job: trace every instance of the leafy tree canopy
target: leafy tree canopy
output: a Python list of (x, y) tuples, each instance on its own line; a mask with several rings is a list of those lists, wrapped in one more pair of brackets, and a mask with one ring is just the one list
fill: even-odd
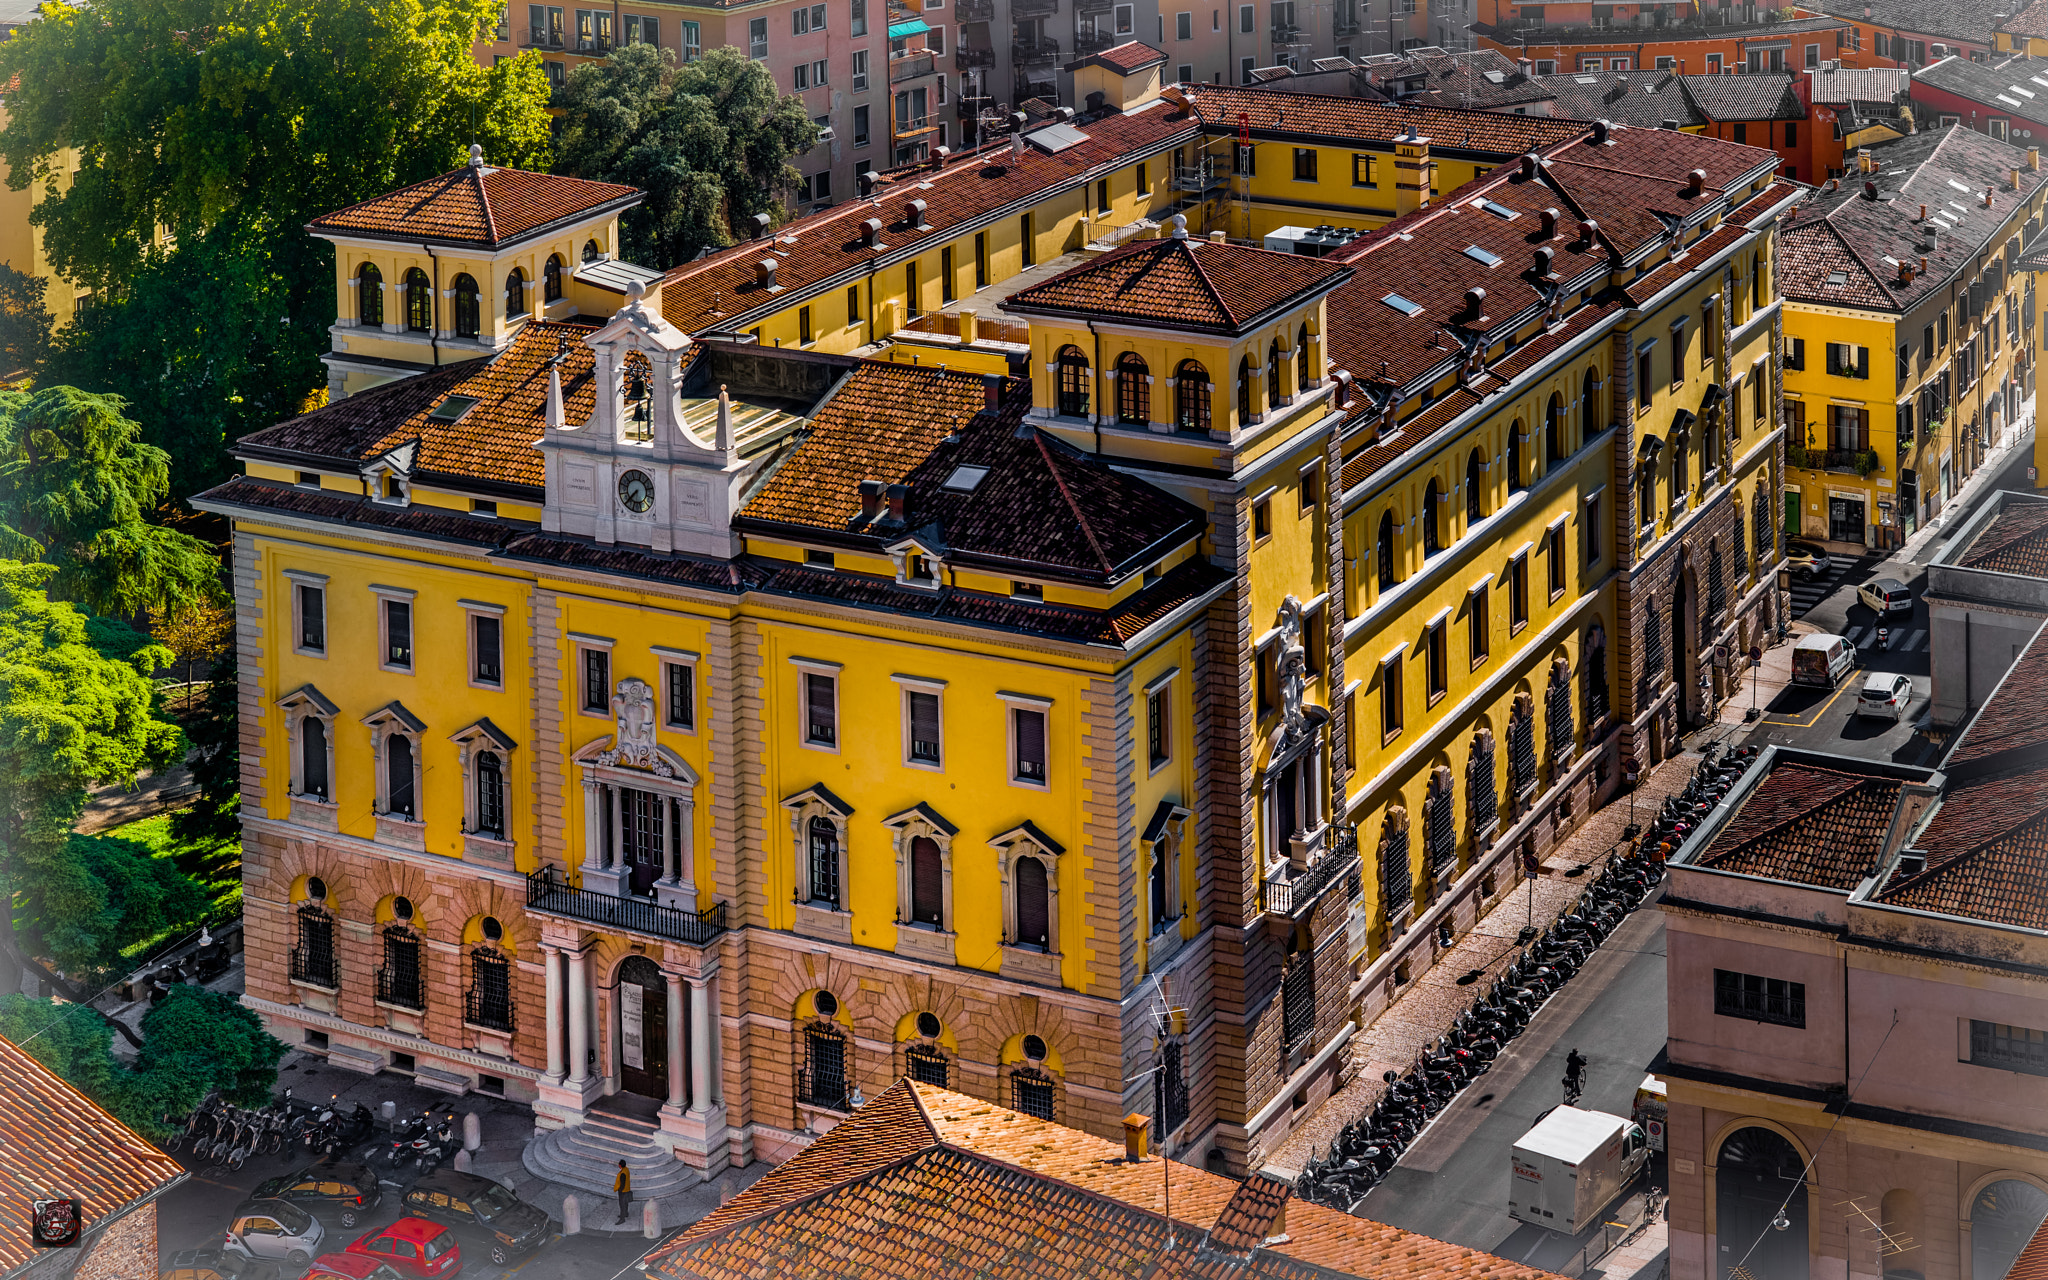
[(197, 709), (185, 717), (185, 731), (192, 746), (187, 761), (201, 792), (193, 804), (168, 816), (172, 833), (180, 840), (198, 844), (240, 839), (239, 806), (238, 653), (231, 642), (213, 665), (210, 680)]
[(148, 523), (144, 515), (166, 497), (169, 483), (166, 451), (140, 441), (141, 427), (123, 414), (124, 405), (118, 397), (91, 394), (68, 386), (52, 386), (34, 391), (0, 392), (0, 558), (44, 562), (52, 567), (50, 590), (95, 612), (125, 615), (207, 599), (218, 592), (219, 561), (204, 544), (185, 534)]
[(0, 379), (35, 370), (49, 350), (53, 323), (46, 304), (47, 281), (32, 276), (0, 262)]
[(556, 170), (576, 177), (634, 185), (647, 191), (646, 203), (622, 216), (624, 257), (663, 269), (694, 257), (700, 249), (733, 243), (732, 228), (759, 213), (782, 214), (784, 196), (799, 178), (790, 162), (816, 143), (819, 131), (796, 96), (780, 96), (766, 68), (729, 46), (708, 50), (704, 57), (678, 68), (669, 52), (645, 44), (616, 47), (603, 62), (584, 63), (570, 73), (563, 95), (564, 117)]

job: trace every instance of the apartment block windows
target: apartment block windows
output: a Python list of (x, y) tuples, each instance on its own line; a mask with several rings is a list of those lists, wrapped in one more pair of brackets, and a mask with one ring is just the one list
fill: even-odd
[(323, 578), (320, 582), (296, 582), (293, 587), (297, 614), (297, 652), (304, 654), (324, 655), (326, 647), (326, 591)]
[(1652, 352), (1646, 348), (1637, 357), (1637, 399), (1640, 407), (1647, 408), (1651, 406), (1653, 390), (1652, 385), (1653, 377)]
[(1519, 632), (1529, 621), (1528, 555), (1524, 552), (1514, 557), (1510, 562), (1507, 572), (1510, 606), (1510, 631), (1511, 635)]
[(1013, 780), (1042, 786), (1047, 780), (1047, 712), (1043, 706), (1013, 705), (1009, 707)]
[(1448, 667), (1446, 627), (1444, 620), (1440, 619), (1431, 623), (1426, 629), (1424, 639), (1428, 685), (1427, 698), (1429, 705), (1433, 705), (1447, 693), (1449, 676)]
[(1547, 548), (1549, 596), (1553, 600), (1563, 594), (1567, 587), (1566, 544), (1565, 522), (1561, 521), (1547, 532)]
[(1025, 212), (1020, 218), (1020, 240), (1023, 266), (1027, 268), (1034, 266), (1036, 260), (1033, 215)]
[(1719, 1015), (1798, 1028), (1805, 1027), (1805, 995), (1803, 983), (1781, 980), (1720, 969), (1716, 969), (1714, 976), (1714, 1012)]
[(1402, 731), (1403, 721), (1402, 661), (1400, 653), (1394, 653), (1383, 662), (1381, 670), (1381, 699), (1383, 739), (1390, 740)]
[(1176, 39), (1183, 41), (1192, 39), (1193, 27), (1193, 16), (1191, 12), (1181, 12), (1176, 15)]
[[(853, 108), (853, 144), (856, 148), (869, 146), (870, 142), (870, 106), (858, 105)], [(858, 91), (866, 88), (866, 69), (867, 59), (865, 51), (856, 51), (853, 55), (853, 67), (854, 89)]]
[(382, 655), (381, 665), (386, 669), (410, 672), (413, 668), (413, 607), (409, 593), (403, 599), (386, 596), (380, 599)]
[(1296, 182), (1317, 182), (1317, 165), (1318, 151), (1313, 148), (1293, 148), (1293, 177)]
[(682, 35), (682, 60), (686, 63), (702, 59), (701, 29), (700, 24), (694, 21), (685, 21), (681, 23)]
[(1832, 376), (1862, 379), (1869, 378), (1869, 351), (1867, 347), (1829, 342), (1826, 346), (1826, 372)]
[(695, 704), (694, 673), (695, 669), (693, 661), (665, 661), (663, 665), (663, 699), (664, 721), (666, 727), (688, 731), (694, 730), (694, 708)]
[(832, 671), (807, 669), (802, 672), (804, 740), (807, 745), (837, 748), (837, 675)]
[(1364, 153), (1354, 153), (1352, 157), (1353, 176), (1352, 180), (1354, 187), (1376, 188), (1378, 184), (1376, 178), (1376, 156)]
[(1583, 522), (1584, 563), (1589, 566), (1598, 563), (1602, 555), (1600, 531), (1601, 497), (1597, 494), (1586, 499)]
[(1490, 589), (1488, 583), (1482, 582), (1471, 590), (1468, 599), (1469, 644), (1468, 651), (1470, 665), (1475, 668), (1486, 660), (1490, 651)]
[(1975, 1020), (1970, 1021), (1970, 1063), (2038, 1075), (2048, 1075), (2048, 1033), (2040, 1030)]
[(766, 17), (757, 17), (750, 20), (749, 27), (749, 57), (754, 60), (765, 60), (768, 56), (768, 25)]
[(609, 650), (601, 647), (582, 647), (580, 651), (581, 661), (580, 707), (585, 713), (609, 714), (610, 705)]
[(903, 696), (905, 755), (908, 762), (936, 767), (943, 764), (941, 694), (935, 689), (905, 688)]
[(1253, 34), (1255, 30), (1255, 17), (1254, 6), (1250, 4), (1240, 4), (1239, 9), (1239, 30), (1241, 34)]
[(472, 672), (472, 683), (497, 688), (503, 684), (502, 621), (498, 616), (473, 612), (470, 617)]
[(801, 35), (816, 31), (823, 32), (826, 28), (826, 5), (815, 5), (810, 7), (799, 6), (793, 10), (793, 34)]
[(558, 49), (564, 47), (565, 10), (559, 6), (529, 5), (532, 44), (538, 47)]
[(1784, 369), (1802, 372), (1805, 368), (1805, 345), (1804, 338), (1787, 338), (1783, 357)]
[(1172, 706), (1170, 679), (1156, 685), (1147, 693), (1147, 742), (1149, 767), (1156, 770), (1171, 758), (1172, 742), (1171, 712)]
[(850, 0), (850, 31), (853, 36), (863, 36), (868, 33), (867, 0)]

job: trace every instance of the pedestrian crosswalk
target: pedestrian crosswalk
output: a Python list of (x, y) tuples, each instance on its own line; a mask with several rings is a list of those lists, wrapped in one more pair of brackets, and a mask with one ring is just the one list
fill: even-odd
[[(1924, 649), (1928, 633), (1923, 627), (1908, 631), (1892, 630), (1887, 650), (1902, 652), (1917, 652)], [(1845, 635), (1852, 645), (1862, 648), (1867, 645), (1874, 646), (1876, 642), (1875, 627), (1857, 625), (1850, 628)]]

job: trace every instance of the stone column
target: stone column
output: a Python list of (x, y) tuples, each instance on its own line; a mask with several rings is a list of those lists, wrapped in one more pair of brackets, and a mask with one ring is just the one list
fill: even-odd
[(618, 786), (606, 786), (605, 793), (610, 815), (613, 839), (605, 850), (602, 864), (607, 870), (625, 867), (625, 836), (622, 818), (622, 788)]
[(562, 962), (561, 949), (554, 946), (544, 946), (542, 950), (545, 976), (546, 1000), (544, 1027), (546, 1038), (546, 1078), (551, 1083), (559, 1083), (564, 1079), (562, 1037), (560, 1024), (563, 1006), (563, 997), (561, 967)]
[(587, 872), (601, 869), (604, 845), (602, 819), (599, 807), (602, 792), (593, 775), (586, 772), (583, 782), (583, 791), (586, 832), (582, 867)]
[(568, 1050), (570, 1058), (568, 1080), (571, 1087), (581, 1089), (589, 1082), (590, 1028), (589, 1024), (590, 992), (586, 950), (579, 949), (568, 952)]
[(680, 1113), (686, 1105), (684, 1066), (684, 1042), (683, 1025), (684, 1011), (683, 976), (674, 972), (665, 972), (667, 1004), (666, 1035), (667, 1039), (668, 1089), (667, 1110)]
[(708, 979), (703, 976), (692, 975), (688, 979), (690, 990), (690, 1028), (689, 1043), (691, 1074), (690, 1085), (690, 1111), (700, 1114), (709, 1110), (712, 1099), (712, 1017)]

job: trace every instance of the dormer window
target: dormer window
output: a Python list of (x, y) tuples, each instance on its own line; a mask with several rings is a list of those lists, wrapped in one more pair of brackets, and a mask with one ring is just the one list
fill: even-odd
[(905, 577), (908, 581), (921, 584), (930, 584), (933, 580), (933, 569), (929, 559), (920, 553), (912, 552), (905, 556)]

